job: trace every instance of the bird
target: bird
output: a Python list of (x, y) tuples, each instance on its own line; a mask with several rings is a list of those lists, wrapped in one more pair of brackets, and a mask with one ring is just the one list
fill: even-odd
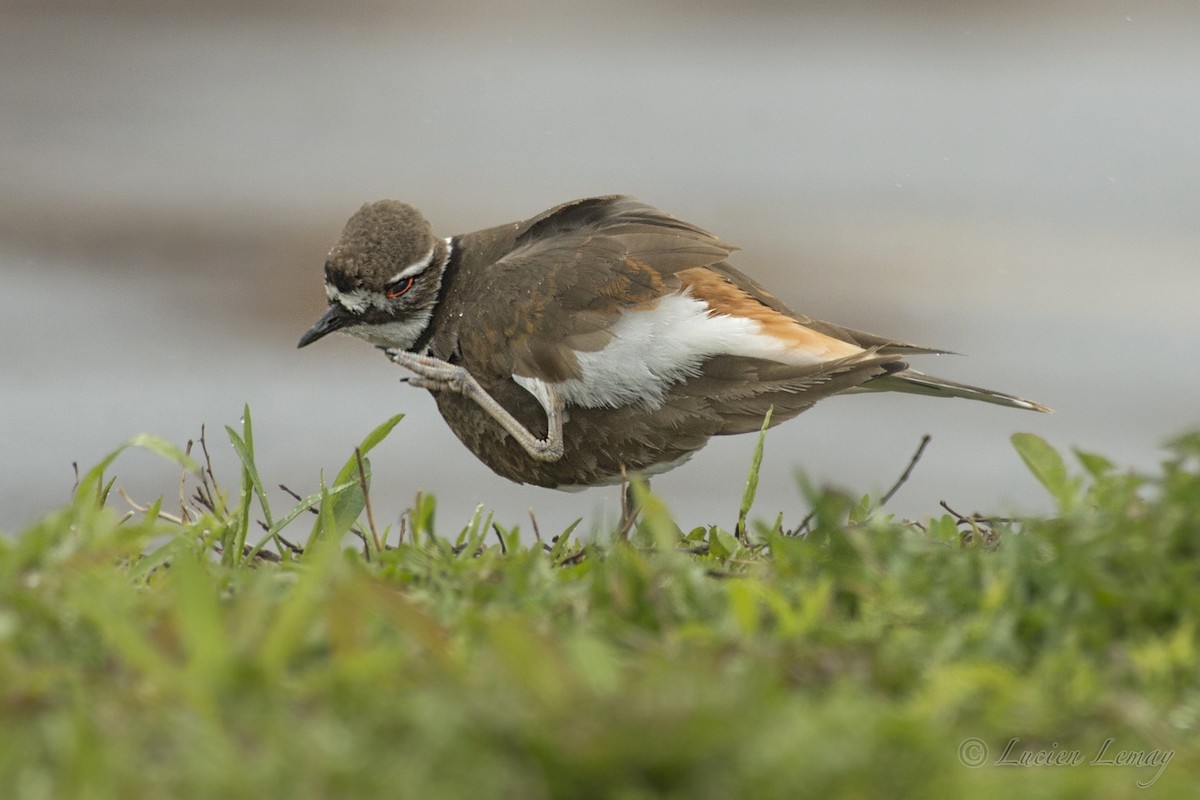
[(887, 391), (969, 399), (1047, 413), (1048, 406), (1013, 395), (926, 375), (909, 367), (908, 357), (950, 352), (859, 331), (798, 314), (728, 261), (737, 248), (705, 230), (626, 195), (609, 195), (570, 200), (525, 220), (441, 239), (418, 209), (391, 199), (367, 204), (352, 215), (323, 265), (328, 308), (298, 341), (302, 348), (336, 331), (370, 342), (408, 373), (407, 383), (430, 391), (447, 426), (484, 465), (513, 482), (566, 490), (623, 483), (627, 475), (653, 476), (683, 464), (713, 437), (761, 430), (769, 408), (772, 428), (835, 394)]

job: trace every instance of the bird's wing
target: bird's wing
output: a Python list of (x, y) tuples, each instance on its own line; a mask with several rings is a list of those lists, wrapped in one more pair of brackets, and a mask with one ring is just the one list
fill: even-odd
[(576, 353), (602, 351), (614, 337), (611, 329), (626, 311), (653, 307), (662, 297), (680, 291), (679, 271), (717, 263), (735, 249), (699, 228), (683, 223), (631, 198), (615, 196), (580, 200), (557, 207), (526, 223), (510, 252), (478, 274), (469, 299), (479, 323), (460, 333), (460, 345), (466, 361), (523, 376), (556, 381), (582, 377)]
[[(902, 367), (900, 353), (923, 349), (843, 329), (798, 315), (725, 261), (736, 248), (707, 232), (628, 197), (612, 196), (566, 203), (526, 223), (512, 250), (477, 276), (471, 300), (478, 323), (460, 334), (460, 346), (467, 366), (490, 375), (557, 385), (571, 404), (590, 407), (663, 402), (673, 385), (702, 376), (719, 382), (773, 363), (772, 385), (779, 391), (802, 393), (839, 385), (838, 391)], [(721, 356), (719, 371), (705, 366)], [(744, 370), (729, 366), (741, 358)]]

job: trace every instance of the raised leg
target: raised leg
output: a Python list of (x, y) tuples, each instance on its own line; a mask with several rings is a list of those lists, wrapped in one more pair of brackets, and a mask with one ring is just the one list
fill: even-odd
[(563, 400), (552, 385), (541, 384), (539, 393), (534, 395), (546, 411), (548, 432), (545, 439), (537, 438), (490, 395), (465, 368), (435, 358), (406, 351), (389, 349), (384, 351), (393, 362), (414, 374), (408, 381), (412, 385), (432, 391), (450, 391), (470, 399), (495, 420), (536, 460), (551, 462), (559, 460), (564, 453), (563, 434)]

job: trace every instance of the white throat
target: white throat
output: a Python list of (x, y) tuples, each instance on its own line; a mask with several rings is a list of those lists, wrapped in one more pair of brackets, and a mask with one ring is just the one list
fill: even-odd
[(353, 325), (342, 328), (340, 332), (359, 338), (377, 346), (407, 350), (417, 341), (424, 332), (432, 317), (432, 309), (423, 309), (403, 320), (384, 323)]

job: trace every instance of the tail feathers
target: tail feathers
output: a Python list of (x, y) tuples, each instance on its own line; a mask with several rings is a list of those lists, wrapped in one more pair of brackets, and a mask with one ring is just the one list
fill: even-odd
[(861, 388), (874, 391), (894, 391), (940, 397), (958, 397), (991, 403), (1003, 406), (1049, 413), (1053, 411), (1050, 407), (1012, 395), (983, 388), (967, 385), (928, 375), (909, 369), (873, 380)]
[(871, 349), (882, 355), (960, 355), (952, 351), (894, 340), (857, 330), (810, 318), (804, 317), (801, 321), (805, 326), (844, 341), (853, 343), (865, 349)]

